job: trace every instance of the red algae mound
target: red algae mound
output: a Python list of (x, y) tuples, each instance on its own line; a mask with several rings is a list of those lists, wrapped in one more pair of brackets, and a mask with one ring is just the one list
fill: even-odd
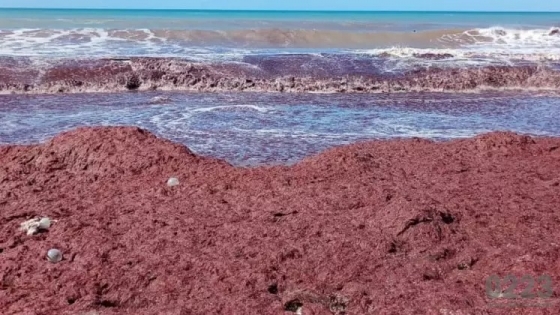
[[(197, 156), (184, 147), (133, 127), (80, 128), (60, 135), (41, 145), (0, 147), (0, 314), (427, 314), (455, 315), (478, 314), (560, 314), (559, 292), (560, 278), (560, 138), (535, 138), (509, 133), (492, 133), (469, 139), (438, 143), (419, 139), (364, 142), (335, 148), (291, 166), (239, 168), (219, 160)], [(19, 230), (19, 224), (31, 218), (46, 216), (54, 220), (49, 230), (30, 236)], [(46, 252), (53, 247), (63, 252), (63, 260), (55, 264), (46, 260)], [(508, 292), (507, 274), (520, 279), (512, 292)], [(522, 290), (542, 297), (505, 298), (506, 294), (518, 295)], [(179, 186), (167, 187), (169, 177), (179, 178)], [(496, 288), (489, 285), (488, 279), (503, 280)]]

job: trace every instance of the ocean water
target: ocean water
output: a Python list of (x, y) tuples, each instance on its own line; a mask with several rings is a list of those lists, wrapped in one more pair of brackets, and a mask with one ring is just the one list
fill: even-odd
[(19, 96), (0, 95), (1, 110), (0, 143), (35, 143), (47, 140), (60, 132), (83, 126), (100, 126), (133, 125), (148, 129), (159, 136), (185, 144), (195, 153), (222, 158), (235, 165), (290, 164), (334, 146), (369, 140), (418, 137), (440, 141), (470, 137), (492, 131), (512, 131), (535, 136), (560, 136), (560, 97), (535, 94), (514, 97), (507, 93), (490, 93), (462, 95), (413, 93), (393, 95), (348, 95), (243, 93), (170, 93), (153, 92), (149, 93), (116, 94), (108, 93), (87, 95), (83, 94)]
[[(560, 136), (560, 125), (556, 118), (560, 112), (560, 13), (362, 12), (102, 10), (54, 10), (0, 9), (0, 95), (0, 112), (0, 144), (41, 142), (61, 131), (85, 125), (136, 125), (185, 144), (198, 153), (223, 158), (235, 164), (290, 163), (333, 146), (371, 139), (402, 137), (422, 137), (442, 141), (498, 130), (507, 130), (539, 136)], [(330, 87), (325, 78), (340, 82), (381, 81), (378, 94), (350, 93), (351, 87), (345, 83)], [(277, 81), (301, 83), (298, 93), (269, 93)], [(250, 84), (255, 78), (267, 81), (260, 87), (244, 93), (238, 82)], [(117, 84), (127, 85), (131, 76), (138, 78), (140, 89), (129, 92)], [(332, 94), (310, 94), (309, 91), (327, 91)], [(128, 64), (130, 57), (139, 59)]]
[(21, 56), (70, 57), (166, 56), (234, 59), (246, 54), (271, 53), (303, 53), (338, 52), (376, 55), (387, 54), (396, 57), (410, 57), (419, 52), (435, 52), (452, 53), (458, 58), (527, 58), (535, 60), (557, 58), (560, 50), (560, 35), (552, 34), (560, 25), (560, 13), (510, 13), (412, 12), (348, 12), (246, 11), (79, 10), (0, 9), (0, 55)]

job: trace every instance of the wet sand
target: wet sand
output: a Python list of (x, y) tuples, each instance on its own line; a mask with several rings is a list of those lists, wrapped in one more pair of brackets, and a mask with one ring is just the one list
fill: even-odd
[[(511, 133), (495, 133), (443, 143), (417, 139), (376, 141), (335, 148), (290, 166), (238, 168), (220, 160), (198, 156), (181, 146), (132, 127), (84, 128), (59, 135), (42, 145), (0, 146), (0, 307), (4, 314), (84, 314), (90, 310), (103, 314), (291, 314), (301, 307), (304, 314), (557, 314), (560, 275), (559, 214), (560, 138), (532, 138)], [(484, 284), (492, 274), (540, 277), (550, 275), (554, 290), (549, 300), (519, 299), (526, 306), (515, 308), (501, 307), (506, 300), (489, 298)], [(18, 230), (20, 223), (35, 216), (48, 216), (56, 220), (49, 231), (31, 237)], [(65, 260), (54, 265), (44, 257), (52, 246), (62, 250)], [(180, 186), (169, 188), (164, 184), (171, 175), (179, 178)], [(550, 303), (528, 307), (530, 303)]]

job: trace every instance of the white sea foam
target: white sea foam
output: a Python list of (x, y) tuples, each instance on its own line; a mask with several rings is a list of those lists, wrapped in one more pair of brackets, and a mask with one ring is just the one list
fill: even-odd
[[(144, 29), (108, 29), (91, 27), (70, 29), (28, 29), (0, 30), (0, 54), (16, 56), (81, 57), (110, 56), (173, 56), (206, 59), (216, 59), (239, 60), (241, 56), (251, 53), (298, 53), (297, 47), (283, 47), (264, 49), (251, 48), (251, 40), (255, 40), (256, 48), (261, 40), (267, 40), (265, 29), (256, 40), (251, 30), (227, 34), (219, 31), (207, 32), (193, 30), (175, 31)], [(385, 54), (398, 58), (412, 58), (418, 54), (433, 53), (454, 55), (455, 59), (513, 58), (529, 60), (560, 60), (560, 33), (555, 33), (556, 28), (522, 29), (515, 29), (499, 27), (489, 27), (462, 31), (453, 29), (420, 33), (388, 33), (370, 34), (352, 33), (347, 36), (366, 36), (360, 42), (371, 45), (372, 49), (351, 50), (358, 53)], [(317, 42), (317, 50), (327, 44), (319, 42), (323, 38), (336, 44), (336, 40), (327, 34), (317, 37), (304, 32), (297, 33), (278, 30), (276, 35), (269, 38), (287, 36), (299, 43), (293, 36), (302, 36), (301, 41)], [(397, 46), (388, 49), (383, 43), (393, 43), (403, 41)], [(219, 40), (224, 40), (225, 47), (220, 47)], [(309, 46), (308, 50), (312, 51), (314, 46)]]
[(237, 59), (251, 51), (245, 49), (232, 49), (222, 50), (204, 47), (196, 47), (180, 41), (172, 41), (167, 38), (158, 36), (151, 29), (115, 30), (110, 30), (99, 28), (81, 28), (79, 29), (30, 29), (0, 30), (0, 55), (18, 56), (53, 57), (103, 57), (128, 56), (188, 57), (194, 59), (206, 60), (211, 59)]
[[(548, 47), (555, 48), (560, 48), (560, 34), (554, 33), (560, 31), (556, 28), (542, 29), (511, 29), (499, 27), (490, 27), (492, 28), (487, 28), (471, 30), (464, 32), (463, 35), (471, 38), (475, 45), (502, 47), (506, 46), (512, 48), (518, 48), (522, 49), (531, 48), (544, 48)], [(457, 39), (451, 37), (452, 41)]]
[[(472, 64), (480, 64), (500, 62), (505, 63), (516, 61), (530, 61), (534, 62), (549, 61), (560, 61), (560, 33), (558, 28), (538, 29), (512, 29), (500, 27), (485, 28), (468, 30), (464, 32), (443, 35), (438, 41), (444, 47), (434, 48), (394, 47), (381, 49), (359, 50), (355, 52), (381, 56), (387, 56), (396, 59), (407, 59), (415, 64), (422, 63), (423, 58), (427, 64), (465, 63)], [(440, 55), (441, 59), (435, 60), (424, 57), (429, 54)], [(397, 69), (400, 65), (394, 65)]]
[(225, 106), (220, 106), (206, 107), (194, 109), (193, 112), (210, 112), (220, 110), (251, 110), (256, 111), (261, 113), (265, 113), (270, 111), (270, 109), (263, 107), (255, 105), (223, 105)]
[[(186, 30), (189, 34), (148, 29), (106, 29), (93, 27), (70, 29), (30, 29), (0, 30), (0, 55), (46, 58), (51, 62), (55, 58), (85, 58), (135, 56), (182, 57), (201, 62), (214, 61), (243, 62), (245, 56), (252, 54), (278, 54), (303, 53), (295, 48), (254, 48), (244, 45), (234, 45), (230, 42), (230, 47), (205, 46), (195, 31)], [(419, 66), (453, 66), (462, 65), (469, 66), (502, 64), (506, 65), (521, 62), (538, 62), (560, 61), (560, 33), (556, 33), (557, 28), (517, 29), (497, 27), (464, 30), (450, 30), (421, 34), (413, 34), (397, 33), (404, 38), (415, 36), (413, 42), (407, 43), (405, 39), (401, 46), (366, 49), (339, 49), (334, 52), (371, 55), (375, 57), (383, 57), (384, 62), (379, 65), (383, 70), (389, 72), (397, 72)], [(318, 48), (303, 50), (307, 54), (312, 54), (316, 57), (323, 57), (316, 51), (325, 51)], [(414, 40), (422, 39), (425, 43), (416, 47)], [(388, 35), (384, 33), (379, 38), (385, 40)], [(224, 33), (217, 37), (228, 38)], [(194, 37), (198, 42), (191, 42)]]

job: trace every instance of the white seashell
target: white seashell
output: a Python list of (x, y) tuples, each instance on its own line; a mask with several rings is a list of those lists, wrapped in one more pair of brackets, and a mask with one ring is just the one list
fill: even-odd
[(178, 178), (173, 177), (169, 178), (167, 182), (167, 186), (170, 187), (178, 186), (179, 184), (179, 180), (177, 179)]
[(38, 228), (37, 226), (34, 226), (27, 228), (27, 235), (33, 235), (37, 233), (39, 229)]
[(41, 218), (41, 220), (39, 222), (39, 229), (46, 230), (48, 230), (49, 229), (51, 225), (51, 220), (47, 217), (43, 217), (45, 218)]
[(21, 223), (20, 225), (20, 229), (23, 231), (26, 231), (30, 229), (31, 227), (38, 226), (39, 219), (35, 218), (34, 218)]
[(54, 249), (50, 249), (47, 253), (47, 258), (50, 262), (55, 263), (59, 262), (62, 260), (63, 256), (61, 251), (53, 248)]
[(48, 230), (53, 222), (56, 222), (47, 217), (45, 217), (40, 219), (38, 218), (34, 218), (26, 221), (20, 224), (20, 230), (26, 232), (28, 236), (29, 235), (33, 235), (37, 233), (41, 230)]
[(20, 230), (26, 232), (27, 234), (28, 235), (32, 235), (37, 233), (39, 229), (39, 220), (38, 218), (34, 218), (26, 221), (20, 224)]

